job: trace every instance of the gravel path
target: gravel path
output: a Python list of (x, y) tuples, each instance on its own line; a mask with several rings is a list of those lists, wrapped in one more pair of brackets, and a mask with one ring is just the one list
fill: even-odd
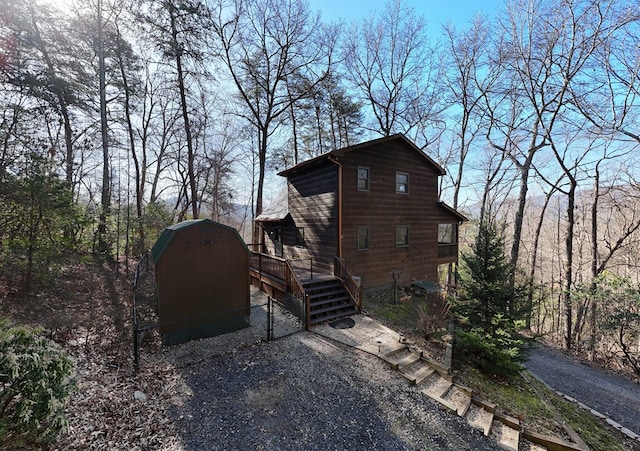
[(443, 410), (433, 401), (410, 385), (382, 362), (369, 354), (344, 346), (310, 332), (299, 333), (270, 343), (261, 343), (220, 356), (193, 363), (181, 362), (181, 382), (177, 387), (171, 412), (178, 426), (182, 448), (187, 450), (248, 449), (277, 450), (362, 450), (377, 449), (392, 450), (419, 449), (442, 450), (496, 450), (497, 445), (454, 415)]
[(530, 353), (529, 361), (525, 365), (530, 372), (556, 390), (581, 402), (619, 423), (637, 434), (640, 434), (640, 385), (633, 382), (607, 372), (597, 367), (592, 367), (568, 357), (561, 352), (542, 345), (537, 345)]

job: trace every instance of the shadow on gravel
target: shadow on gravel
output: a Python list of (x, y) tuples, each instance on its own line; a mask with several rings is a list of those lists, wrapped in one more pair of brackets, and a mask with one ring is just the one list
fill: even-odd
[(498, 449), (495, 445), (454, 416), (442, 411), (425, 396), (410, 387), (376, 359), (335, 345), (311, 333), (302, 332), (267, 344), (263, 343), (202, 362), (182, 369), (181, 402), (171, 407), (171, 413), (179, 429), (183, 446), (188, 450), (233, 449), (291, 450), (308, 449), (475, 449)]

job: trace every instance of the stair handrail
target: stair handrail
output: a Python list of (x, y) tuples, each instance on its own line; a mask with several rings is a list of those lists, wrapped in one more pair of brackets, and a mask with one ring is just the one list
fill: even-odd
[(360, 314), (362, 311), (362, 288), (361, 284), (357, 282), (351, 273), (346, 269), (346, 260), (335, 255), (334, 260), (334, 275), (341, 280), (346, 290), (356, 305)]
[(304, 303), (305, 317), (305, 329), (308, 329), (310, 322), (310, 303), (303, 284), (298, 277), (293, 268), (290, 260), (285, 260), (285, 287), (286, 291), (299, 299)]

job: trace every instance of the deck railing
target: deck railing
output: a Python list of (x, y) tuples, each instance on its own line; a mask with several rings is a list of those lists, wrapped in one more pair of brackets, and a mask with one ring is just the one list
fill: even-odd
[(250, 258), (250, 266), (261, 274), (265, 274), (272, 278), (278, 279), (283, 282), (284, 286), (285, 292), (289, 293), (303, 302), (305, 306), (306, 316), (306, 320), (305, 324), (309, 324), (309, 304), (304, 287), (293, 268), (291, 262), (282, 258), (276, 257), (261, 253), (252, 252)]
[(441, 260), (447, 260), (447, 261), (456, 259), (458, 255), (458, 243), (439, 243), (438, 248), (438, 259)]
[(340, 279), (341, 279), (345, 288), (357, 306), (359, 312), (362, 312), (362, 288), (360, 282), (359, 284), (346, 268), (346, 260), (336, 256), (334, 259), (334, 275)]
[(284, 281), (286, 277), (286, 260), (282, 258), (276, 257), (261, 253), (252, 252), (250, 258), (250, 266), (256, 269), (260, 273), (265, 273), (271, 276), (275, 277)]

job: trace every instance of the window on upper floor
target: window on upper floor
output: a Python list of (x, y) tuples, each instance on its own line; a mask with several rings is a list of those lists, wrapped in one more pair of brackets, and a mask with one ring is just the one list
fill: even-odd
[(369, 168), (360, 166), (358, 168), (358, 176), (357, 187), (358, 191), (369, 191)]
[(409, 174), (404, 172), (396, 172), (396, 193), (405, 194), (409, 194)]
[(369, 227), (357, 227), (357, 250), (360, 251), (369, 250)]
[(396, 226), (395, 241), (396, 247), (405, 247), (409, 245), (409, 226)]
[(441, 244), (455, 244), (457, 241), (455, 224), (448, 223), (450, 224), (439, 224), (438, 229), (438, 242)]
[(303, 227), (297, 227), (296, 230), (296, 240), (295, 245), (298, 246), (304, 246), (306, 245), (305, 240), (305, 231)]

